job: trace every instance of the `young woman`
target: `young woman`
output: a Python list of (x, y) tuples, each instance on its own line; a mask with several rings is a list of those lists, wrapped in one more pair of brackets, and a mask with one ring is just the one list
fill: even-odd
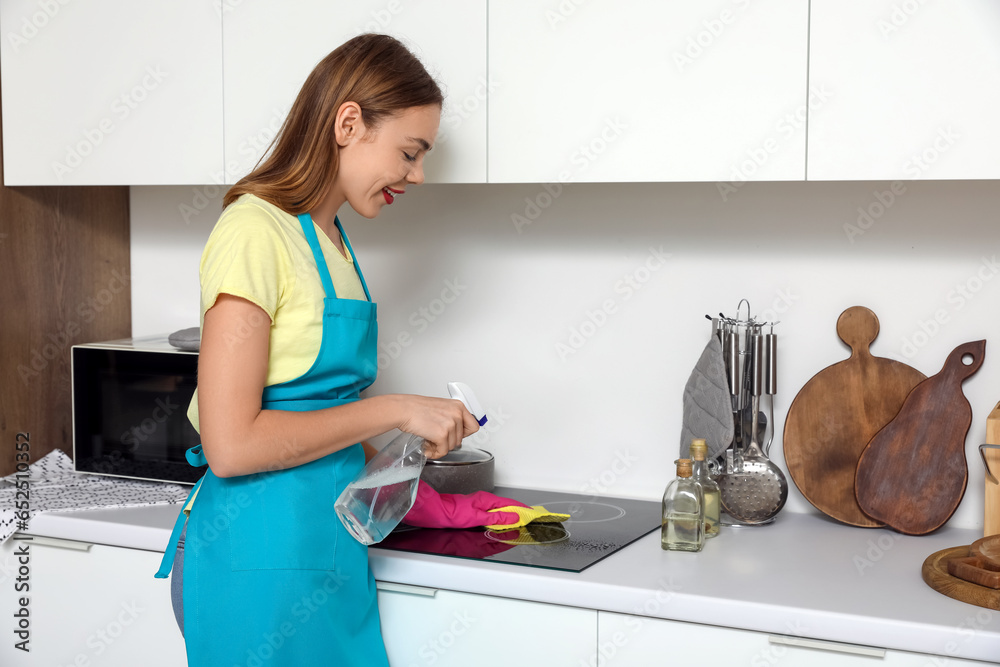
[[(424, 437), (430, 458), (444, 456), (479, 426), (459, 401), (411, 395), (358, 396), (374, 381), (376, 369), (376, 309), (336, 212), (345, 204), (370, 219), (424, 180), (423, 163), (437, 136), (442, 104), (442, 92), (417, 59), (393, 37), (364, 34), (345, 43), (322, 60), (306, 80), (267, 159), (226, 193), (222, 214), (204, 250), (200, 269), (202, 322), (198, 389), (188, 412), (203, 441), (187, 454), (192, 465), (209, 465), (176, 524), (174, 544), (189, 512), (183, 560), (168, 548), (158, 577), (183, 566), (183, 628), (190, 665), (386, 665), (373, 581), (365, 548), (348, 534), (334, 513), (334, 501), (375, 451), (364, 440), (396, 428)], [(422, 483), (406, 523), (433, 528), (515, 523), (517, 514), (488, 511), (522, 503), (484, 493), (467, 496), (440, 495)]]

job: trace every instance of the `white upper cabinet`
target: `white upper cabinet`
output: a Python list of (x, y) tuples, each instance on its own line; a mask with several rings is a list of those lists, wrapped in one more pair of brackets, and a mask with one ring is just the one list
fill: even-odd
[(0, 4), (0, 60), (2, 71), (4, 176), (5, 185), (193, 184), (209, 182), (211, 174), (222, 169), (222, 111), (221, 12), (217, 3), (194, 0), (149, 1), (109, 0), (69, 3), (64, 0), (3, 0)]
[(1000, 179), (1000, 4), (993, 0), (961, 0), (939, 3), (910, 0), (811, 0), (810, 85), (826, 87), (829, 99), (812, 112), (809, 123), (808, 180), (969, 179)]
[(774, 0), (762, 4), (748, 0), (627, 0), (612, 3), (540, 2), (533, 0), (501, 0), (489, 5), (489, 77), (492, 88), (489, 119), (489, 182), (716, 181), (737, 184), (749, 180), (804, 180), (806, 139), (808, 0)]
[(425, 163), (425, 182), (486, 182), (486, 114), (488, 87), (486, 75), (486, 0), (478, 0), (282, 0), (261, 0), (250, 3), (223, 2), (226, 183), (234, 183), (253, 168), (280, 128), (295, 97), (312, 68), (332, 50), (355, 35), (367, 32), (387, 33), (399, 38), (417, 55), (441, 86), (446, 97), (437, 143)]

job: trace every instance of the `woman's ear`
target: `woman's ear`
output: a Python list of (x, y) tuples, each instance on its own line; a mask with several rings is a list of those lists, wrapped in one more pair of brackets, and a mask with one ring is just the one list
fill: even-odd
[(338, 110), (335, 121), (335, 137), (338, 145), (342, 147), (347, 145), (357, 139), (364, 136), (366, 131), (360, 107), (357, 103), (349, 101), (342, 104)]

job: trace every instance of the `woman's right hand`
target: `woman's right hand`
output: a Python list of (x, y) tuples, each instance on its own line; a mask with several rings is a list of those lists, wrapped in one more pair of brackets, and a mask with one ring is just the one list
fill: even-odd
[(437, 459), (460, 446), (463, 439), (479, 430), (479, 423), (460, 400), (412, 395), (398, 395), (404, 417), (398, 426), (399, 430), (420, 436), (427, 442), (424, 451), (428, 458)]

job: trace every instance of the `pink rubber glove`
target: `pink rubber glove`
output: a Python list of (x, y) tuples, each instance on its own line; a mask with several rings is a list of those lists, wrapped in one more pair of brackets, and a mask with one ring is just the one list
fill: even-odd
[(485, 491), (481, 491), (471, 494), (440, 494), (422, 480), (418, 484), (417, 496), (413, 506), (402, 521), (410, 526), (430, 528), (466, 528), (490, 525), (516, 523), (519, 518), (517, 514), (506, 512), (488, 512), (492, 509), (513, 506), (529, 507), (513, 499), (500, 497)]

